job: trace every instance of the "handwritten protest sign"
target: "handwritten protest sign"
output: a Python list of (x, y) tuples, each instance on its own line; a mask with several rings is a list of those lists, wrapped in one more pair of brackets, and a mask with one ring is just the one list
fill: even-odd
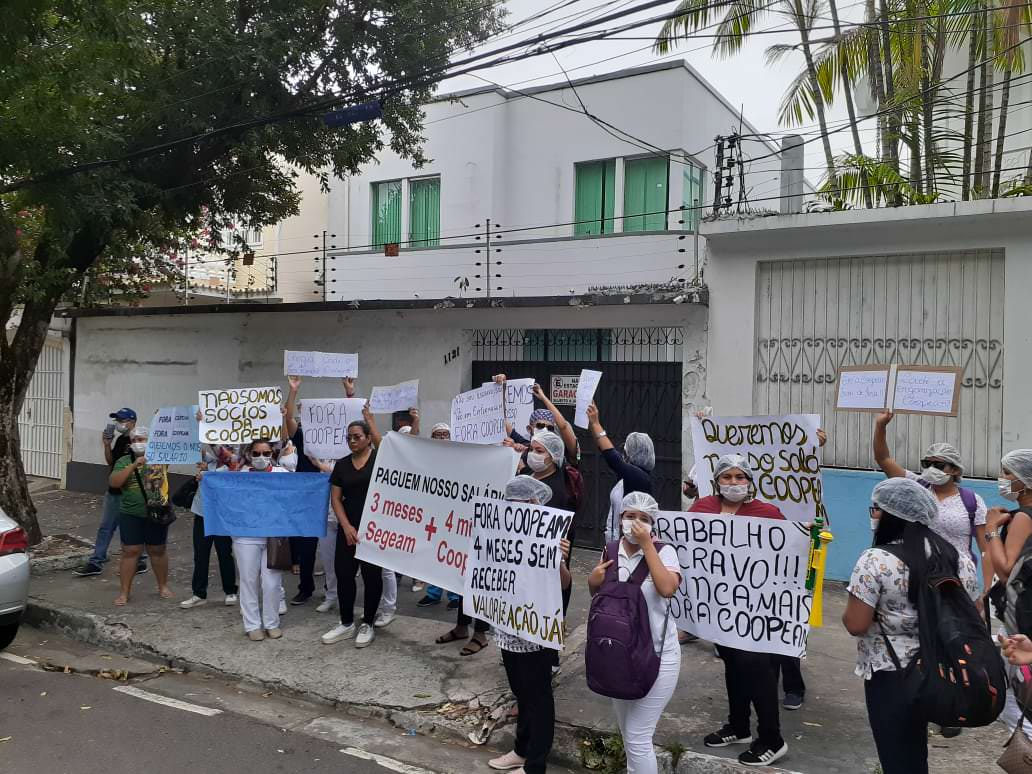
[(593, 399), (603, 372), (583, 368), (579, 377), (576, 396), (575, 425), (585, 429), (588, 425), (587, 409)]
[(235, 537), (321, 537), (325, 536), (329, 503), (329, 475), (321, 473), (264, 474), (245, 472), (206, 472), (201, 479), (200, 486), (204, 516), (205, 535), (219, 535)]
[(202, 443), (214, 444), (232, 444), (245, 443), (258, 439), (270, 439), (279, 435), (282, 422), (281, 410), (282, 392), (279, 387), (262, 387), (219, 390), (204, 390), (199, 392), (199, 404), (202, 417), (199, 430)]
[(415, 379), (390, 386), (374, 386), (369, 399), (371, 411), (375, 414), (382, 414), (407, 410), (418, 405), (419, 380)]
[(701, 497), (713, 493), (712, 479), (716, 462), (721, 455), (734, 453), (746, 456), (757, 478), (755, 483), (758, 497), (779, 507), (788, 520), (811, 521), (818, 514), (826, 516), (822, 498), (822, 484), (820, 466), (821, 454), (816, 432), (820, 424), (820, 416), (813, 414), (737, 417), (692, 417), (691, 424), (696, 464), (696, 482)]
[(500, 498), (512, 473), (512, 452), (507, 448), (443, 442), (390, 432), (385, 438), (378, 451), (359, 532), (357, 558), (461, 594), (472, 543), (474, 512), (472, 502), (481, 497)]
[(460, 394), (453, 399), (451, 409), (451, 429), (453, 441), (479, 444), (498, 444), (506, 437), (505, 420), (502, 404), (501, 384), (491, 384)]
[(893, 396), (892, 411), (902, 414), (924, 414), (944, 416), (957, 416), (959, 408), (959, 398), (963, 369), (959, 367), (940, 367), (898, 366), (896, 370), (895, 388)]
[(348, 354), (296, 351), (284, 351), (284, 375), (320, 377), (356, 377), (358, 373), (358, 354)]
[(548, 648), (562, 649), (564, 641), (563, 614), (559, 569), (562, 558), (559, 542), (566, 534), (573, 520), (573, 513), (541, 506), (482, 498), (473, 501), (473, 544), (463, 592), (464, 612), (501, 630)]
[[(533, 388), (536, 381), (532, 378), (522, 378), (518, 379), (510, 379), (505, 382), (505, 418), (514, 428), (517, 432), (524, 433), (530, 421), (530, 416), (534, 409), (534, 397)], [(485, 382), (482, 386), (487, 387), (494, 382)]]
[(145, 455), (150, 464), (188, 464), (201, 462), (201, 452), (196, 415), (198, 406), (172, 406), (159, 409), (152, 422)]
[(801, 525), (773, 519), (713, 514), (661, 512), (656, 522), (657, 538), (677, 549), (683, 579), (671, 602), (671, 614), (679, 628), (715, 643), (752, 652), (763, 652), (797, 657), (805, 654), (813, 594), (805, 588), (810, 546), (809, 532)]
[(301, 425), (303, 436), (305, 453), (319, 459), (340, 459), (351, 453), (347, 443), (347, 427), (351, 422), (362, 420), (362, 411), (366, 400), (361, 398), (345, 398), (343, 399), (305, 399), (301, 404)]
[(835, 409), (842, 410), (868, 412), (884, 412), (886, 407), (890, 380), (890, 366), (846, 366), (841, 368), (838, 375), (838, 389)]

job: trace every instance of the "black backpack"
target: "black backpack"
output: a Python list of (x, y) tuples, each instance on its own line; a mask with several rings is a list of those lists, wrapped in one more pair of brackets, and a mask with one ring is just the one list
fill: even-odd
[[(959, 579), (956, 565), (933, 544), (928, 575), (921, 584), (917, 604), (919, 627), (920, 650), (904, 669), (879, 621), (879, 626), (895, 668), (903, 672), (905, 697), (916, 711), (928, 721), (947, 727), (979, 727), (989, 725), (999, 716), (1005, 705), (1008, 684), (1005, 666), (983, 620)], [(902, 545), (879, 546), (903, 560)], [(911, 584), (916, 579), (911, 570)]]

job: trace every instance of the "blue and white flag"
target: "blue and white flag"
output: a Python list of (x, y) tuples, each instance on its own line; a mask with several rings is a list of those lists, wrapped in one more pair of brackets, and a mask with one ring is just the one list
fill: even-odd
[(203, 503), (205, 534), (238, 537), (323, 537), (326, 532), (326, 517), (329, 499), (329, 475), (321, 473), (260, 473), (228, 472), (206, 472), (201, 480), (200, 491)]

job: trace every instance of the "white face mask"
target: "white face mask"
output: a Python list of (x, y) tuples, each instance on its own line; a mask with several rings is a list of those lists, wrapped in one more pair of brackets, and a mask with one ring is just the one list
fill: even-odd
[(287, 455), (281, 455), (279, 459), (279, 464), (287, 470), (292, 472), (296, 471), (298, 461), (298, 457), (296, 453), (294, 453)]
[(264, 470), (271, 466), (271, 457), (256, 456), (252, 458), (251, 463), (252, 468), (259, 470)]
[[(621, 519), (622, 536), (631, 544), (638, 545), (639, 541), (632, 534), (632, 528), (636, 521), (632, 519)], [(651, 526), (650, 528), (650, 535), (651, 533)]]
[(749, 485), (720, 485), (719, 489), (722, 496), (728, 501), (736, 503), (743, 502), (749, 495)]
[(922, 471), (920, 478), (931, 486), (942, 486), (952, 481), (953, 477), (947, 473), (934, 467), (928, 467)]
[(131, 444), (131, 448), (135, 455), (143, 455), (146, 451), (147, 444), (144, 440), (144, 442), (135, 442)]
[(529, 467), (535, 472), (542, 472), (548, 468), (548, 463), (550, 459), (549, 455), (542, 453), (532, 452), (527, 454), (527, 462)]
[(1021, 490), (1014, 491), (1012, 487), (1014, 481), (1002, 477), (998, 479), (998, 490), (1001, 497), (1009, 501), (1017, 501), (1024, 490), (1024, 486)]
[(876, 531), (878, 527), (880, 521), (881, 520), (876, 518), (872, 518), (870, 519), (871, 525), (871, 529), (872, 531)]
[(117, 422), (114, 424), (114, 428), (117, 433), (123, 434), (127, 432), (128, 428), (127, 424), (122, 422)]

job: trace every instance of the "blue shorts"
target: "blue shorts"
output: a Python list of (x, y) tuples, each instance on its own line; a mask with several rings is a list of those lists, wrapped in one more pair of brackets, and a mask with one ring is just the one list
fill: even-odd
[(148, 518), (119, 513), (119, 529), (122, 544), (130, 546), (144, 545), (153, 546), (164, 546), (167, 541), (168, 526), (157, 525)]

